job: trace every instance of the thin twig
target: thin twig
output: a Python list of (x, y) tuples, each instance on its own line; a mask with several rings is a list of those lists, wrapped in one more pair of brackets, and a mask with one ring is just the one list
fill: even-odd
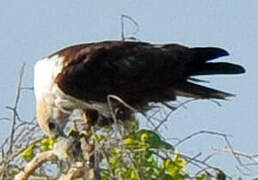
[(33, 91), (34, 89), (34, 87), (21, 87), (20, 90), (28, 90)]
[(231, 151), (234, 157), (241, 166), (246, 168), (248, 169), (242, 162), (240, 158), (234, 153), (233, 154), (234, 150), (233, 147), (231, 143), (228, 138), (228, 135), (221, 133), (212, 131), (203, 130), (193, 133), (190, 135), (184, 138), (174, 145), (175, 147), (188, 140), (194, 137), (195, 136), (202, 134), (206, 134), (218, 136), (223, 137), (227, 145)]
[(137, 22), (131, 17), (127, 15), (123, 15), (125, 14), (121, 15), (121, 37), (122, 41), (125, 41), (127, 39), (131, 39), (135, 40), (137, 38), (133, 37), (125, 37), (125, 33), (124, 30), (125, 32), (124, 23), (125, 19), (129, 20), (131, 22), (135, 25), (136, 28), (135, 31), (131, 34), (136, 35), (139, 31), (139, 26)]
[(24, 72), (25, 64), (23, 64), (20, 70), (19, 75), (18, 83), (16, 92), (16, 96), (14, 105), (13, 110), (14, 110), (13, 113), (12, 123), (11, 127), (10, 136), (10, 141), (9, 148), (7, 152), (9, 155), (12, 152), (14, 137), (15, 128), (17, 115), (17, 109), (20, 98), (20, 93), (21, 93), (20, 89), (22, 85), (22, 81)]
[(2, 118), (0, 118), (0, 121), (10, 121), (12, 119), (4, 117)]
[(243, 152), (228, 148), (218, 149), (220, 148), (212, 147), (212, 150), (219, 152), (222, 152), (233, 153), (237, 156), (247, 158), (247, 159), (256, 163), (258, 163), (258, 157), (257, 157), (253, 155), (248, 154)]

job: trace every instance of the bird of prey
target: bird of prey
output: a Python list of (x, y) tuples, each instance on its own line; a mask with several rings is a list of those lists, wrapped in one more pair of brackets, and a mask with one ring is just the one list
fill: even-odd
[[(35, 90), (37, 118), (39, 124), (43, 131), (48, 135), (61, 135), (68, 120), (68, 117), (75, 108), (85, 112), (91, 112), (96, 120), (104, 124), (112, 119), (108, 106), (107, 95), (115, 95), (131, 106), (140, 111), (147, 109), (150, 103), (161, 102), (165, 102), (175, 100), (177, 96), (189, 97), (203, 99), (224, 99), (233, 95), (229, 93), (206, 87), (200, 85), (196, 82), (192, 81), (194, 76), (204, 75), (225, 74), (238, 74), (246, 72), (242, 66), (230, 63), (222, 62), (212, 62), (210, 61), (220, 57), (229, 55), (227, 51), (223, 49), (214, 47), (196, 47), (192, 48), (176, 44), (153, 44), (145, 42), (121, 41), (105, 41), (99, 42), (75, 45), (60, 50), (38, 61), (35, 66), (34, 86)], [(134, 112), (128, 110), (127, 114), (133, 114)]]

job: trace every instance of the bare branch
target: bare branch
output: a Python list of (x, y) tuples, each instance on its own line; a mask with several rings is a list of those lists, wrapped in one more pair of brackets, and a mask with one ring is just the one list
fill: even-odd
[(218, 149), (220, 148), (212, 147), (212, 150), (219, 152), (223, 152), (232, 153), (236, 155), (236, 156), (243, 157), (247, 159), (256, 163), (258, 163), (258, 157), (254, 155), (252, 155), (236, 150), (228, 148)]
[(127, 15), (123, 15), (125, 14), (121, 15), (121, 37), (122, 41), (125, 41), (126, 39), (135, 40), (137, 39), (134, 37), (126, 37), (125, 35), (125, 31), (124, 22), (126, 19), (130, 21), (129, 22), (133, 23), (136, 28), (134, 32), (131, 34), (136, 35), (139, 31), (139, 26), (137, 22), (131, 17)]
[(16, 92), (16, 96), (14, 106), (12, 109), (13, 109), (13, 115), (11, 128), (10, 135), (10, 143), (9, 148), (7, 152), (8, 154), (12, 152), (14, 137), (15, 128), (17, 116), (17, 109), (20, 98), (21, 89), (20, 91), (20, 89), (22, 85), (22, 81), (24, 72), (25, 64), (23, 64), (20, 70), (19, 75), (18, 83)]
[(211, 131), (204, 130), (200, 131), (193, 133), (190, 135), (181, 140), (177, 143), (176, 142), (175, 147), (188, 140), (194, 137), (195, 136), (202, 134), (205, 134), (218, 136), (223, 137), (223, 138), (227, 145), (230, 150), (231, 150), (232, 154), (239, 164), (241, 166), (247, 169), (248, 169), (242, 162), (238, 155), (235, 152), (234, 154), (234, 149), (231, 143), (228, 138), (228, 135), (222, 133)]
[(10, 121), (12, 119), (4, 117), (2, 118), (0, 118), (0, 121)]
[(34, 157), (32, 161), (28, 163), (24, 170), (20, 172), (20, 173), (15, 176), (15, 180), (26, 180), (35, 170), (36, 169), (40, 166), (45, 162), (48, 161), (52, 161), (57, 159), (57, 155), (52, 151), (44, 151), (46, 152), (39, 153)]

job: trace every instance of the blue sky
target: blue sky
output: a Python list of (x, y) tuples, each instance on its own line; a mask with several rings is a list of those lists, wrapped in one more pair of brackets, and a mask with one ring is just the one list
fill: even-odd
[[(33, 66), (37, 60), (59, 49), (72, 44), (113, 39), (120, 39), (120, 14), (127, 14), (134, 18), (140, 26), (140, 30), (136, 37), (141, 40), (156, 43), (179, 43), (190, 46), (217, 46), (227, 49), (231, 55), (221, 59), (223, 60), (241, 64), (246, 68), (247, 73), (243, 75), (229, 76), (203, 77), (211, 82), (209, 86), (228, 91), (238, 95), (229, 101), (221, 102), (222, 106), (220, 107), (208, 101), (198, 101), (187, 105), (187, 109), (182, 108), (173, 114), (167, 124), (168, 129), (162, 129), (162, 134), (169, 138), (182, 138), (196, 131), (205, 129), (221, 132), (232, 135), (231, 140), (235, 149), (249, 153), (258, 153), (258, 142), (257, 129), (258, 125), (257, 114), (258, 101), (256, 95), (258, 91), (258, 83), (256, 69), (258, 65), (257, 55), (258, 45), (258, 1), (245, 1), (241, 0), (227, 1), (201, 0), (169, 0), (157, 1), (143, 0), (139, 1), (133, 0), (96, 1), (82, 0), (46, 0), (42, 1), (28, 0), (24, 1), (2, 0), (0, 8), (0, 69), (1, 73), (0, 80), (0, 117), (10, 117), (10, 112), (3, 107), (13, 104), (19, 69), (25, 61), (26, 69), (24, 81), (24, 86), (32, 86), (33, 78)], [(223, 148), (225, 144), (223, 140), (215, 137), (207, 136), (199, 136), (180, 147), (186, 153), (193, 154), (200, 151), (211, 152), (210, 147), (214, 146)], [(19, 111), (23, 119), (32, 119), (35, 111), (34, 104), (34, 98), (31, 92), (27, 91), (23, 93)], [(230, 154), (216, 154), (211, 161), (231, 174), (239, 174), (235, 167), (237, 163)], [(8, 123), (2, 121), (0, 129), (0, 141), (8, 132)], [(126, 26), (130, 32), (131, 26)]]

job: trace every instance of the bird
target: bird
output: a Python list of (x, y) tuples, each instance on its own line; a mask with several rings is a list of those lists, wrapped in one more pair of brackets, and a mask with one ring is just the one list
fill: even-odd
[[(112, 121), (112, 114), (109, 109), (107, 96), (112, 95), (118, 97), (125, 102), (138, 111), (148, 111), (151, 103), (159, 103), (173, 101), (179, 96), (202, 99), (217, 99), (222, 100), (234, 95), (230, 93), (218, 90), (201, 85), (195, 76), (223, 74), (240, 74), (245, 72), (245, 68), (240, 65), (226, 62), (211, 62), (213, 60), (230, 54), (224, 49), (216, 47), (190, 47), (174, 43), (160, 44), (153, 44), (148, 42), (136, 41), (109, 40), (109, 41), (92, 42), (88, 43), (73, 45), (57, 51), (37, 61), (34, 67), (34, 88), (36, 103), (36, 115), (38, 123), (44, 133), (50, 136), (54, 136), (63, 135), (63, 131), (68, 121), (71, 114), (76, 108), (84, 112), (88, 112), (95, 121), (103, 124)], [(136, 113), (124, 107), (124, 109), (116, 102), (117, 109), (122, 108), (121, 119), (125, 119)]]

